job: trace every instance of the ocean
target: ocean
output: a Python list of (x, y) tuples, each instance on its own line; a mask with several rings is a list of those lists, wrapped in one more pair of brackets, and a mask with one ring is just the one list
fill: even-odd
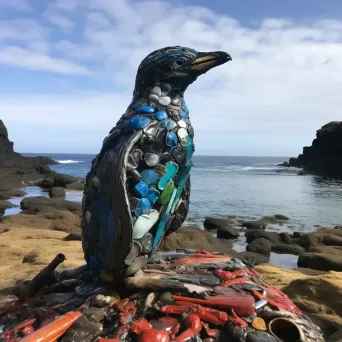
[[(291, 219), (280, 225), (278, 224), (269, 225), (267, 230), (285, 231), (289, 232), (298, 231), (305, 232), (314, 231), (322, 227), (328, 227), (342, 225), (342, 181), (319, 177), (311, 175), (298, 175), (299, 169), (276, 166), (289, 158), (283, 157), (240, 157), (194, 156), (194, 164), (191, 174), (191, 181), (192, 185), (189, 215), (185, 224), (193, 224), (203, 226), (203, 222), (206, 216), (237, 216), (238, 218), (251, 220), (276, 214), (283, 214)], [(50, 166), (58, 172), (75, 176), (85, 177), (90, 168), (91, 162), (95, 155), (70, 154), (42, 154), (57, 160), (61, 164)], [(279, 266), (294, 266), (298, 257), (285, 255), (279, 256), (272, 253), (272, 257)], [(234, 245), (235, 249), (239, 251), (245, 250), (245, 239), (241, 231), (241, 237)], [(81, 193), (68, 193), (69, 199), (77, 201), (81, 200)], [(30, 189), (30, 196), (42, 195), (39, 188)]]

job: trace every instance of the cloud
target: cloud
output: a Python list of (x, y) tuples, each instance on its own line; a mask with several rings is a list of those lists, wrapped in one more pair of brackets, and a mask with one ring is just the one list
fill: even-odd
[(74, 28), (75, 24), (75, 23), (64, 15), (59, 14), (51, 11), (46, 11), (44, 14), (44, 18), (53, 24), (59, 27), (63, 30), (67, 32), (69, 32)]
[[(189, 46), (201, 51), (223, 50), (232, 54), (233, 61), (202, 76), (188, 90), (186, 96), (196, 131), (197, 153), (221, 152), (219, 153), (260, 155), (297, 154), (303, 145), (310, 144), (317, 129), (330, 120), (338, 120), (340, 116), (342, 83), (342, 21), (328, 19), (297, 22), (290, 18), (263, 18), (258, 25), (246, 25), (228, 15), (199, 6), (190, 6), (161, 1), (96, 0), (72, 1), (60, 0), (52, 3), (44, 9), (50, 16), (68, 18), (70, 26), (59, 23), (64, 30), (73, 29), (72, 34), (66, 35), (54, 25), (35, 22), (29, 38), (24, 41), (22, 32), (29, 24), (8, 23), (3, 25), (4, 30), (0, 32), (9, 42), (0, 52), (0, 63), (35, 70), (50, 71), (60, 75), (75, 75), (92, 76), (95, 72), (99, 81), (111, 88), (113, 92), (99, 93), (91, 78), (86, 78), (91, 93), (83, 93), (83, 87), (74, 84), (65, 96), (59, 95), (48, 100), (38, 97), (20, 97), (6, 104), (6, 117), (13, 123), (23, 117), (28, 126), (36, 127), (40, 121), (47, 126), (60, 125), (66, 133), (72, 125), (81, 125), (83, 133), (87, 138), (82, 148), (95, 152), (104, 136), (127, 107), (131, 99), (136, 71), (139, 63), (152, 50), (169, 45), (180, 45)], [(64, 139), (72, 142), (72, 137), (65, 134)], [(13, 39), (27, 46), (14, 45)]]
[(14, 46), (10, 46), (0, 50), (0, 64), (4, 63), (3, 64), (16, 67), (20, 67), (25, 68), (31, 70), (48, 71), (50, 72), (68, 75), (91, 75), (90, 71), (85, 67), (64, 59), (53, 58), (45, 54)]
[(14, 9), (20, 11), (31, 11), (32, 9), (32, 8), (28, 3), (27, 1), (23, 0), (0, 0), (0, 6)]

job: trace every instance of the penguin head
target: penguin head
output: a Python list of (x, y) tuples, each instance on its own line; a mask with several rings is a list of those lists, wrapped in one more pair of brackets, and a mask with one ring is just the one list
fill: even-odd
[(155, 83), (167, 83), (178, 90), (183, 91), (201, 75), (213, 68), (232, 60), (231, 56), (228, 53), (220, 51), (210, 52), (197, 52), (196, 50), (185, 47), (177, 46), (167, 47), (155, 51), (149, 54), (141, 63), (138, 70), (136, 79), (135, 90), (136, 92), (140, 92), (150, 87), (154, 86)]

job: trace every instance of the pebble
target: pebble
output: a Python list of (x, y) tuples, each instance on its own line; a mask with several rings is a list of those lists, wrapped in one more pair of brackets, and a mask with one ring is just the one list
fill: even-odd
[(132, 264), (128, 267), (126, 271), (126, 275), (129, 276), (134, 274), (147, 264), (148, 260), (148, 256), (147, 255), (143, 255), (136, 258)]
[(164, 106), (168, 106), (171, 102), (171, 101), (170, 97), (166, 96), (162, 97), (160, 97), (158, 101), (159, 104)]
[(149, 97), (149, 98), (151, 101), (158, 102), (159, 98), (160, 97), (154, 94), (150, 94)]
[(135, 241), (134, 241), (131, 249), (125, 260), (125, 264), (127, 265), (131, 265), (138, 256), (140, 256), (141, 252), (142, 252), (142, 248), (141, 244)]
[(161, 97), (161, 93), (162, 91), (160, 87), (159, 86), (155, 86), (151, 91), (151, 94), (155, 94), (158, 98)]

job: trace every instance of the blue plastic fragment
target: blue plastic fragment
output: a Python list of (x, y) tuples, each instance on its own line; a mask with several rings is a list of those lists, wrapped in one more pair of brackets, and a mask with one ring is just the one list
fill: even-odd
[(186, 142), (187, 140), (187, 145), (185, 147), (186, 150), (189, 158), (191, 158), (194, 152), (193, 145), (193, 141), (192, 139), (189, 135), (185, 137)]
[(161, 121), (167, 119), (168, 117), (167, 113), (164, 111), (158, 111), (154, 114), (156, 115), (156, 119), (159, 121)]
[(178, 138), (176, 133), (174, 132), (168, 132), (166, 138), (166, 143), (168, 146), (173, 147), (177, 145), (178, 143)]
[(164, 234), (166, 224), (169, 218), (170, 211), (176, 197), (177, 191), (177, 189), (174, 189), (170, 199), (168, 203), (168, 205), (165, 211), (162, 216), (161, 220), (157, 229), (153, 243), (153, 247), (154, 249), (158, 246), (159, 242)]
[(177, 179), (175, 181), (176, 186), (179, 186), (182, 182), (184, 179), (188, 174), (190, 170), (193, 165), (192, 161), (190, 160), (188, 160), (183, 166), (180, 170), (178, 174)]
[(149, 118), (141, 116), (135, 116), (127, 121), (126, 125), (125, 130), (130, 133), (135, 131), (139, 129), (141, 129), (145, 127), (149, 124), (150, 120)]
[(188, 114), (185, 112), (183, 110), (180, 114), (180, 117), (184, 119), (187, 119), (188, 118)]
[(137, 112), (144, 113), (154, 113), (155, 111), (154, 107), (150, 106), (143, 106), (139, 108), (138, 107)]
[(141, 181), (135, 185), (134, 190), (135, 195), (139, 197), (145, 197), (147, 195), (149, 188), (148, 189), (148, 184), (142, 181)]
[(168, 120), (163, 121), (160, 126), (160, 127), (165, 128), (169, 130), (171, 130), (176, 127), (177, 127), (177, 123), (174, 121), (170, 119), (166, 119)]
[(183, 110), (187, 113), (189, 113), (189, 110), (184, 100), (183, 99), (182, 106)]
[(160, 195), (160, 192), (157, 190), (153, 188), (150, 188), (146, 197), (150, 202), (152, 204), (156, 203)]
[(138, 217), (144, 214), (149, 214), (151, 207), (150, 201), (146, 198), (140, 198), (138, 202), (135, 211), (135, 215)]
[[(146, 183), (147, 185), (151, 185), (157, 182), (159, 178), (158, 174), (153, 170), (148, 169), (143, 171), (142, 170), (141, 177), (142, 181)], [(144, 195), (143, 197), (145, 197)]]
[(89, 262), (90, 266), (90, 270), (92, 277), (94, 281), (98, 281), (96, 280), (98, 279), (101, 267), (101, 265), (98, 261), (94, 256), (91, 256)]
[(160, 190), (164, 190), (166, 185), (169, 181), (170, 180), (174, 179), (173, 178), (177, 173), (179, 169), (178, 164), (177, 164), (173, 162), (167, 162), (165, 165), (166, 173), (163, 175), (158, 183), (158, 189)]

